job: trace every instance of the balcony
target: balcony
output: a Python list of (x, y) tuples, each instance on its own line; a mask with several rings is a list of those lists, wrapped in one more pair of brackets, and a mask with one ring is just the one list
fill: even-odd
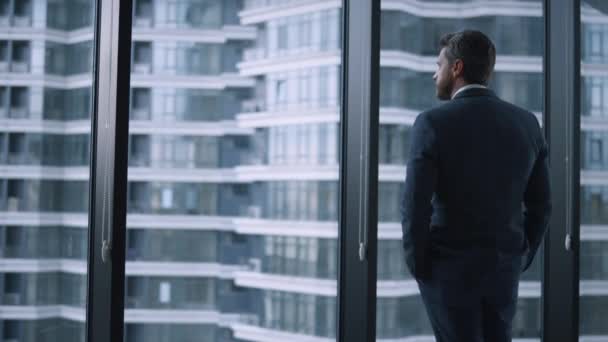
[(46, 118), (49, 119), (56, 119), (58, 120), (63, 118), (63, 111), (59, 109), (53, 108), (46, 111), (47, 115)]
[(21, 152), (17, 153), (10, 153), (9, 151), (7, 160), (9, 165), (21, 165), (26, 164), (27, 159), (25, 155)]
[(31, 26), (31, 21), (32, 23), (31, 17), (25, 16), (15, 16), (13, 19), (13, 26), (18, 27), (27, 27)]
[(266, 111), (266, 103), (264, 100), (258, 99), (251, 99), (242, 102), (242, 109), (243, 113), (255, 113), (262, 112)]
[(11, 64), (11, 72), (18, 73), (27, 73), (29, 70), (29, 65), (27, 62), (19, 61), (13, 61)]
[(134, 23), (134, 27), (141, 28), (150, 28), (154, 25), (151, 24), (153, 23), (152, 18), (146, 17), (135, 17), (134, 20), (133, 25)]
[(251, 25), (266, 22), (273, 19), (305, 13), (319, 12), (324, 10), (337, 9), (341, 7), (343, 1), (337, 0), (246, 0), (243, 10), (239, 11), (240, 23), (243, 25)]
[(17, 197), (8, 197), (7, 201), (7, 205), (6, 210), (10, 212), (14, 212), (19, 210), (20, 206), (20, 199)]
[(142, 298), (135, 296), (129, 296), (127, 295), (125, 299), (125, 308), (145, 308), (145, 305)]
[(245, 61), (252, 61), (262, 59), (266, 57), (267, 56), (266, 51), (266, 49), (262, 48), (250, 48), (244, 50), (243, 57)]
[(149, 120), (150, 118), (150, 110), (146, 108), (132, 108), (130, 112), (130, 120)]
[[(273, 341), (308, 342), (332, 342), (337, 340), (333, 338), (309, 335), (308, 334), (283, 331), (278, 328), (271, 328), (263, 327), (261, 323), (240, 323), (238, 324), (232, 324), (231, 328), (234, 332), (235, 337), (243, 340), (252, 341), (262, 341), (266, 342)], [(426, 340), (422, 342), (435, 341), (433, 340)], [(395, 341), (406, 342), (402, 340), (392, 340)], [(415, 342), (419, 340), (411, 340)]]
[(4, 61), (0, 61), (0, 73), (5, 73), (9, 71), (9, 67), (8, 62)]
[(316, 106), (298, 106), (288, 107), (283, 105), (279, 106), (275, 105), (269, 108), (263, 108), (264, 112), (242, 112), (237, 115), (237, 119), (239, 127), (246, 128), (259, 128), (279, 125), (325, 123), (336, 123), (340, 121), (339, 113), (340, 108), (336, 105), (320, 104)]
[(267, 54), (264, 56), (256, 56), (254, 52), (250, 52), (249, 60), (245, 59), (237, 64), (240, 75), (245, 76), (261, 76), (271, 73), (291, 71), (303, 68), (327, 66), (339, 66), (341, 63), (341, 56), (339, 48), (315, 46), (308, 46), (303, 48), (284, 50)]
[(287, 5), (297, 3), (305, 3), (308, 1), (306, 0), (245, 0), (244, 7), (245, 10), (255, 9), (263, 7), (272, 6)]
[(2, 258), (26, 258), (30, 256), (36, 256), (37, 250), (32, 250), (26, 246), (23, 246), (23, 244), (19, 244), (15, 246), (6, 246), (1, 250), (1, 254)]
[(129, 166), (132, 167), (147, 167), (151, 164), (150, 163), (149, 157), (142, 155), (133, 155), (129, 156)]
[(20, 305), (21, 303), (21, 297), (20, 293), (4, 293), (3, 296), (2, 304), (5, 305)]
[(8, 27), (10, 22), (9, 18), (10, 17), (2, 15), (4, 16), (0, 16), (0, 27)]
[(148, 63), (140, 63), (134, 62), (133, 67), (133, 73), (138, 74), (150, 74), (152, 69), (150, 64)]
[(262, 216), (262, 207), (258, 205), (249, 205), (240, 208), (240, 216), (242, 216), (250, 218), (261, 218)]
[(129, 200), (127, 204), (127, 212), (131, 214), (144, 214), (150, 211), (148, 203), (144, 200)]
[(28, 111), (26, 107), (12, 107), (10, 110), (9, 117), (11, 118), (20, 119), (24, 119), (28, 117)]

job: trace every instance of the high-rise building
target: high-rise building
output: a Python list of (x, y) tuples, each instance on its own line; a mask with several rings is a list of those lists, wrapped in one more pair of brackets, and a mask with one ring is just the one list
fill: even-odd
[[(341, 99), (342, 0), (134, 0), (129, 153), (125, 303), (125, 337), (127, 342), (214, 341), (333, 341), (336, 337)], [(0, 342), (85, 341), (87, 284), (89, 164), (96, 5), (94, 0), (0, 0)], [(543, 70), (544, 26), (541, 0), (382, 0), (378, 214), (379, 219), (377, 341), (433, 341), (433, 336), (414, 282), (406, 270), (401, 249), (398, 199), (404, 179), (410, 128), (417, 114), (438, 104), (432, 79), (441, 35), (466, 28), (480, 29), (495, 41), (498, 57), (491, 86), (500, 97), (536, 113), (541, 120), (543, 113)], [(608, 310), (608, 235), (603, 231), (606, 178), (592, 172), (606, 167), (603, 150), (607, 127), (592, 120), (606, 114), (605, 77), (583, 73), (582, 122), (582, 163), (583, 173), (581, 193), (583, 233), (581, 253), (581, 333), (590, 341), (606, 341)], [(518, 310), (513, 328), (515, 339), (541, 339), (541, 259), (522, 277)], [(594, 8), (583, 7), (583, 63), (607, 63), (608, 20)]]

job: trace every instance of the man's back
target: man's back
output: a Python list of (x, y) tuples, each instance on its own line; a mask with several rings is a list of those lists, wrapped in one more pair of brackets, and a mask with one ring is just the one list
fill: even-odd
[(404, 252), (407, 266), (417, 282), (437, 341), (462, 342), (510, 342), (512, 321), (516, 310), (520, 275), (531, 263), (547, 226), (551, 210), (547, 146), (537, 119), (533, 114), (501, 100), (486, 88), (495, 64), (496, 50), (490, 39), (481, 32), (466, 30), (447, 34), (441, 38), (437, 69), (433, 77), (438, 98), (449, 102), (419, 115), (412, 129), (405, 187), (401, 203)]
[(433, 206), (431, 225), (431, 247), (439, 251), (447, 249), (454, 252), (480, 249), (514, 255), (525, 253), (526, 245), (522, 205), (529, 180), (540, 153), (546, 153), (546, 147), (537, 118), (531, 113), (499, 99), (492, 91), (485, 89), (469, 89), (457, 95), (452, 101), (425, 113), (434, 131), (438, 153), (437, 164), (438, 171)]
[(414, 123), (402, 208), (403, 244), (409, 269), (419, 283), (420, 291), (436, 335), (442, 341), (509, 341), (511, 320), (514, 314), (519, 279), (522, 269), (528, 268), (540, 243), (550, 215), (550, 195), (548, 179), (547, 147), (537, 119), (533, 114), (501, 100), (489, 89), (471, 88), (456, 94), (450, 102), (421, 114)]

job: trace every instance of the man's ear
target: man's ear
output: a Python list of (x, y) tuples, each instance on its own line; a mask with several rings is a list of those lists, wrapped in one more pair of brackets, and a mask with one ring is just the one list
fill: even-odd
[(456, 59), (452, 65), (451, 70), (454, 77), (455, 78), (457, 78), (463, 75), (464, 69), (464, 62), (460, 59)]

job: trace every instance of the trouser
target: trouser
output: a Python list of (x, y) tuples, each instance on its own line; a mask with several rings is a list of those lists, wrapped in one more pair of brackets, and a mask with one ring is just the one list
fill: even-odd
[(511, 342), (512, 322), (516, 311), (519, 280), (521, 272), (522, 262), (522, 257), (511, 257), (504, 260), (493, 262), (487, 262), (476, 257), (453, 260), (445, 259), (431, 261), (431, 275), (429, 279), (418, 282), (424, 304), (437, 342)]

